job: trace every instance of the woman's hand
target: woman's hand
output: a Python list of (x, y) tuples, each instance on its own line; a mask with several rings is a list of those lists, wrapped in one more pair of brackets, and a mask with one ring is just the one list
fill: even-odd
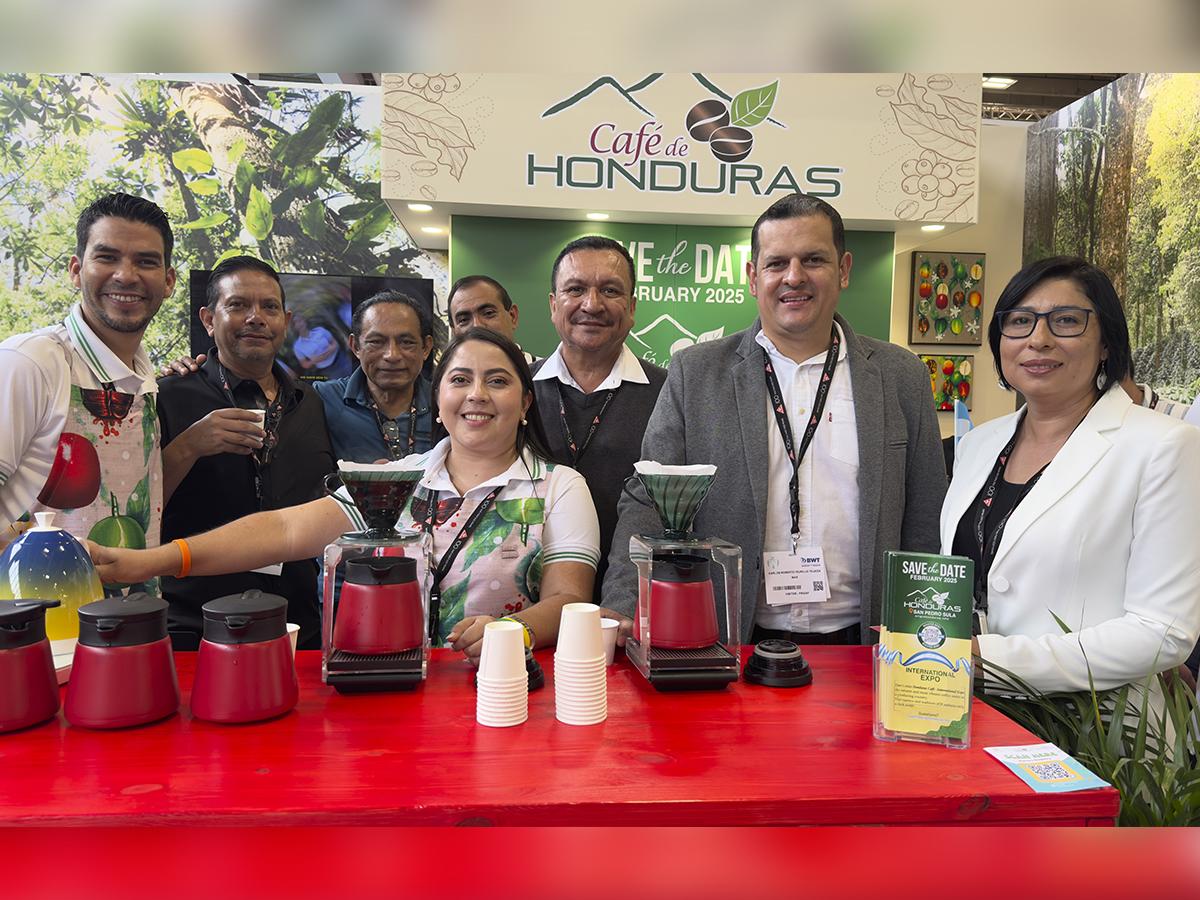
[(624, 616), (612, 610), (600, 607), (600, 617), (603, 619), (610, 619), (615, 620), (619, 623), (617, 641), (617, 646), (624, 647), (627, 639), (632, 636), (634, 623), (632, 619)]
[(133, 550), (109, 547), (87, 541), (87, 549), (103, 584), (137, 584), (162, 574), (154, 564), (156, 553), (163, 548), (151, 550)]
[(447, 641), (453, 649), (461, 651), (473, 665), (478, 666), (483, 643), (484, 628), (489, 623), (496, 620), (493, 616), (482, 615), (463, 618), (447, 635)]

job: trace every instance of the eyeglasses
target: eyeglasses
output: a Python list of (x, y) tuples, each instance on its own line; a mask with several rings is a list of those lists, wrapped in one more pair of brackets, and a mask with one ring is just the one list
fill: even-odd
[(1030, 336), (1036, 328), (1039, 319), (1045, 318), (1052, 334), (1058, 337), (1073, 337), (1082, 335), (1086, 330), (1093, 310), (1079, 307), (1057, 307), (1046, 312), (1037, 312), (1022, 308), (1014, 308), (997, 313), (1001, 334), (1006, 337), (1023, 338)]

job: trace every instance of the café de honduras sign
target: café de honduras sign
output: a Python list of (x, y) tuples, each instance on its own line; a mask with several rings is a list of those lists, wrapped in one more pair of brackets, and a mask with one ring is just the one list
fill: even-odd
[[(746, 225), (775, 199), (800, 190), (832, 201), (851, 227), (886, 227), (900, 221), (975, 222), (977, 209), (980, 86), (979, 75), (850, 74), (765, 75), (686, 73), (555, 75), (390, 73), (383, 76), (382, 194), (404, 220), (406, 200), (438, 203), (451, 213), (557, 218), (576, 217), (589, 210), (632, 214), (636, 220)], [(921, 179), (920, 172), (935, 167), (943, 176)]]

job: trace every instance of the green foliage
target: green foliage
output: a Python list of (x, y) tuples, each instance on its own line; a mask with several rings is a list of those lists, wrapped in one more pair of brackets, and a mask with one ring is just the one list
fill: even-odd
[[(1200, 771), (1196, 768), (1200, 752), (1200, 707), (1194, 689), (1177, 677), (1159, 674), (1142, 683), (1105, 691), (1094, 690), (1051, 694), (1042, 693), (1011, 672), (989, 663), (986, 672), (999, 689), (981, 696), (984, 701), (1041, 738), (1059, 747), (1119, 790), (1121, 799), (1120, 825), (1200, 825)], [(1151, 697), (1161, 693), (1162, 708), (1152, 708)]]
[(199, 174), (211, 171), (213, 167), (213, 160), (211, 155), (205, 150), (201, 148), (190, 148), (174, 152), (171, 156), (174, 165), (186, 174)]
[(274, 217), (270, 203), (265, 194), (256, 187), (252, 185), (250, 189), (248, 201), (245, 213), (245, 225), (250, 234), (258, 241), (264, 241), (270, 233), (274, 223)]

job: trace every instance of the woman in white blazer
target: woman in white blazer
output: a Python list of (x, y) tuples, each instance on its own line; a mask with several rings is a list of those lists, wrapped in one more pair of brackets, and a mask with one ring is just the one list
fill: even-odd
[[(1102, 271), (1080, 259), (1056, 257), (1033, 263), (1014, 276), (999, 299), (987, 336), (1003, 386), (1018, 389), (1028, 401), (1017, 413), (980, 425), (961, 440), (941, 517), (941, 551), (971, 557), (976, 564), (977, 652), (984, 665), (1002, 666), (1042, 692), (1087, 690), (1090, 672), (1097, 689), (1113, 688), (1181, 664), (1200, 635), (1200, 429), (1134, 405), (1119, 385), (1132, 361), (1127, 325), (1112, 283)], [(1065, 634), (1055, 615), (1071, 630)]]

